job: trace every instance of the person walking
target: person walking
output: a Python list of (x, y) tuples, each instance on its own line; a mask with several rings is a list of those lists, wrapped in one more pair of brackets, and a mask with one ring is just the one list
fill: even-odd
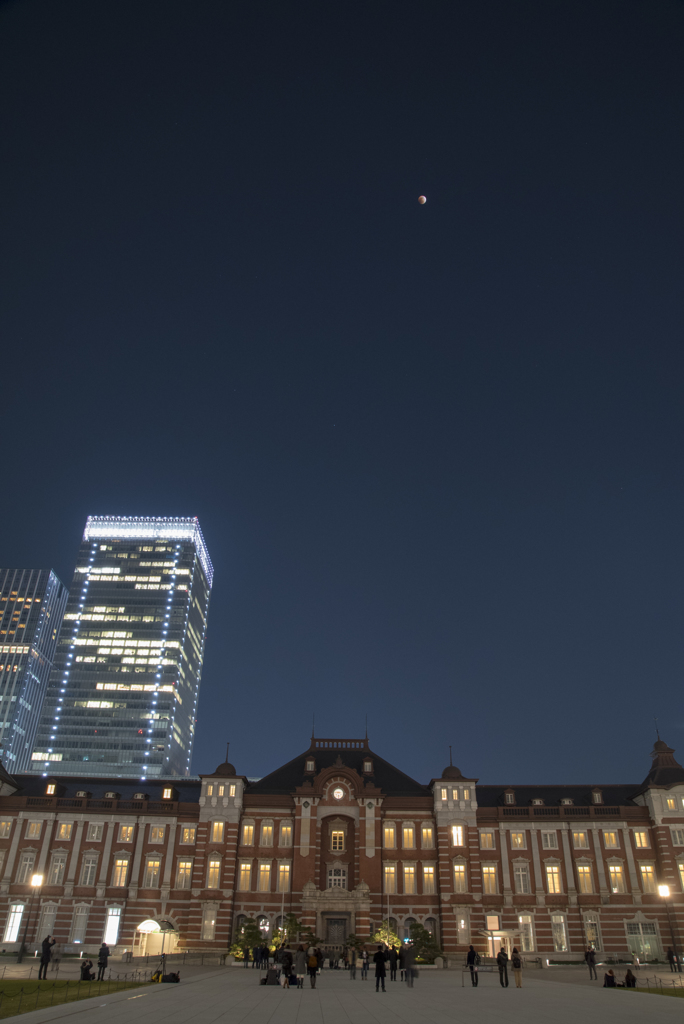
[(389, 954), (390, 976), (390, 981), (397, 981), (397, 974), (398, 952), (395, 945), (392, 945)]
[(297, 950), (294, 957), (294, 970), (296, 978), (296, 988), (303, 988), (304, 978), (307, 972), (307, 956), (303, 945), (300, 945)]
[(597, 980), (596, 966), (596, 956), (595, 951), (592, 947), (588, 947), (585, 953), (585, 960), (589, 968), (590, 980)]
[(373, 958), (375, 965), (376, 991), (377, 993), (379, 990), (380, 984), (382, 984), (382, 991), (386, 992), (385, 985), (386, 970), (385, 966), (386, 960), (386, 955), (381, 944), (379, 944), (376, 952)]
[(677, 973), (676, 960), (674, 953), (671, 947), (668, 947), (666, 955), (666, 959), (668, 960), (670, 967), (671, 973)]
[(509, 959), (505, 949), (502, 947), (497, 956), (497, 962), (500, 978), (500, 983), (502, 987), (508, 987), (508, 969), (507, 967)]
[(415, 967), (416, 949), (413, 943), (409, 943), (405, 948), (405, 956), (404, 967), (405, 979), (408, 987), (413, 987), (414, 983), (414, 979), (417, 973)]
[(38, 978), (41, 979), (47, 980), (47, 974), (48, 966), (51, 960), (52, 954), (52, 948), (57, 941), (48, 934), (41, 944), (41, 958)]
[(361, 954), (362, 962), (362, 970), (361, 974), (362, 980), (367, 980), (368, 975), (369, 961), (369, 957), (368, 953), (366, 949), (364, 949)]
[(399, 949), (398, 956), (400, 975), (400, 980), (404, 981), (405, 968), (406, 948), (402, 942)]
[(473, 945), (470, 945), (468, 953), (467, 952), (466, 962), (471, 974), (471, 982), (473, 987), (477, 987), (478, 983), (478, 973), (479, 955), (476, 951)]
[(522, 988), (522, 969), (523, 965), (522, 958), (517, 948), (515, 946), (512, 951), (511, 962), (515, 980), (515, 984), (517, 988)]
[(110, 952), (109, 946), (104, 942), (103, 942), (98, 953), (98, 974), (97, 981), (104, 980), (104, 976), (107, 965)]
[(307, 969), (310, 979), (310, 987), (315, 990), (316, 984), (316, 976), (318, 968), (318, 961), (317, 952), (314, 947), (310, 947), (308, 951)]

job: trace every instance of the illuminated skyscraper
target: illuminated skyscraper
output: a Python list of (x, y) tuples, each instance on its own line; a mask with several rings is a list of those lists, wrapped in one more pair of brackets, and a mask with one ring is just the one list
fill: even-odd
[(189, 774), (213, 570), (197, 518), (89, 517), (85, 529), (32, 758), (32, 770), (44, 773), (137, 777), (185, 775)]
[(0, 569), (0, 756), (10, 773), (29, 771), (31, 764), (31, 753), (53, 663), (57, 641), (67, 600), (67, 590), (52, 571), (36, 569)]

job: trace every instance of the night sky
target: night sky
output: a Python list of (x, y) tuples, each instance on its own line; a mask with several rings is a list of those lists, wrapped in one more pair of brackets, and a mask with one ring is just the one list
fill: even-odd
[(442, 773), (452, 743), (455, 765), (484, 782), (639, 782), (648, 771), (657, 715), (663, 737), (684, 756), (682, 570), (684, 559), (682, 236), (684, 204), (684, 4), (670, 0), (401, 2), (26, 0), (0, 6), (1, 381), (3, 454), (0, 565), (52, 567), (69, 584), (87, 514), (199, 516), (215, 570), (193, 772), (210, 772), (229, 750), (239, 773), (262, 776), (308, 747), (313, 713), (320, 737), (363, 737), (366, 715), (372, 749), (423, 783)]

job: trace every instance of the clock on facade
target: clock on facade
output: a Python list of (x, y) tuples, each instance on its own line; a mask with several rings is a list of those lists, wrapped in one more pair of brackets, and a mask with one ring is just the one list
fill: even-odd
[(337, 800), (341, 800), (344, 796), (344, 790), (340, 787), (338, 787), (333, 790), (333, 797)]

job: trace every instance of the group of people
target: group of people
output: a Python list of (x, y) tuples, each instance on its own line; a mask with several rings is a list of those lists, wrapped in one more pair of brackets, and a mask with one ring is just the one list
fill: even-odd
[[(514, 946), (510, 959), (505, 948), (501, 947), (496, 957), (496, 962), (499, 973), (501, 987), (508, 987), (509, 983), (508, 974), (508, 964), (511, 963), (517, 989), (522, 987), (522, 979), (523, 959), (518, 949)], [(480, 955), (471, 944), (466, 957), (466, 963), (471, 975), (471, 981), (473, 988), (478, 986), (478, 973), (481, 960)]]
[[(416, 951), (412, 943), (401, 945), (398, 950), (394, 944), (389, 949), (378, 943), (377, 950), (373, 956), (373, 962), (375, 966), (376, 992), (380, 991), (380, 987), (385, 992), (385, 981), (387, 974), (387, 965), (389, 964), (390, 981), (396, 981), (398, 968), (400, 972), (400, 980), (405, 981), (409, 987), (413, 987), (417, 971), (415, 967)], [(368, 969), (369, 955), (365, 948), (361, 954), (362, 964), (362, 980), (366, 979), (368, 975)], [(351, 977), (355, 978), (355, 969)]]
[[(294, 981), (297, 988), (303, 988), (305, 976), (309, 976), (311, 989), (316, 988), (316, 976), (327, 960), (332, 969), (341, 965), (349, 968), (351, 981), (356, 979), (357, 961), (361, 960), (361, 978), (367, 980), (371, 958), (366, 948), (360, 953), (351, 948), (347, 954), (339, 958), (324, 954), (318, 947), (299, 945), (295, 951), (287, 943), (275, 952), (275, 963), (280, 969), (280, 984), (289, 989)], [(398, 949), (394, 945), (389, 948), (379, 944), (371, 960), (375, 967), (376, 991), (386, 991), (385, 984), (388, 965), (390, 980), (396, 981), (398, 969), (401, 977), (412, 988), (416, 974), (415, 965), (416, 951), (412, 944), (403, 945)], [(269, 947), (253, 947), (253, 965), (273, 974), (272, 983), (276, 983), (277, 971), (269, 971), (270, 959)], [(250, 962), (246, 950), (245, 967)], [(269, 983), (268, 975), (262, 983)]]
[[(48, 967), (54, 955), (53, 949), (57, 941), (49, 934), (41, 943), (41, 956), (39, 974), (39, 979), (47, 979), (47, 973)], [(103, 942), (98, 953), (98, 970), (97, 981), (103, 980), (108, 961), (110, 950), (107, 944)], [(93, 962), (89, 959), (82, 959), (80, 966), (80, 981), (90, 981), (95, 980), (95, 974), (92, 970)]]

